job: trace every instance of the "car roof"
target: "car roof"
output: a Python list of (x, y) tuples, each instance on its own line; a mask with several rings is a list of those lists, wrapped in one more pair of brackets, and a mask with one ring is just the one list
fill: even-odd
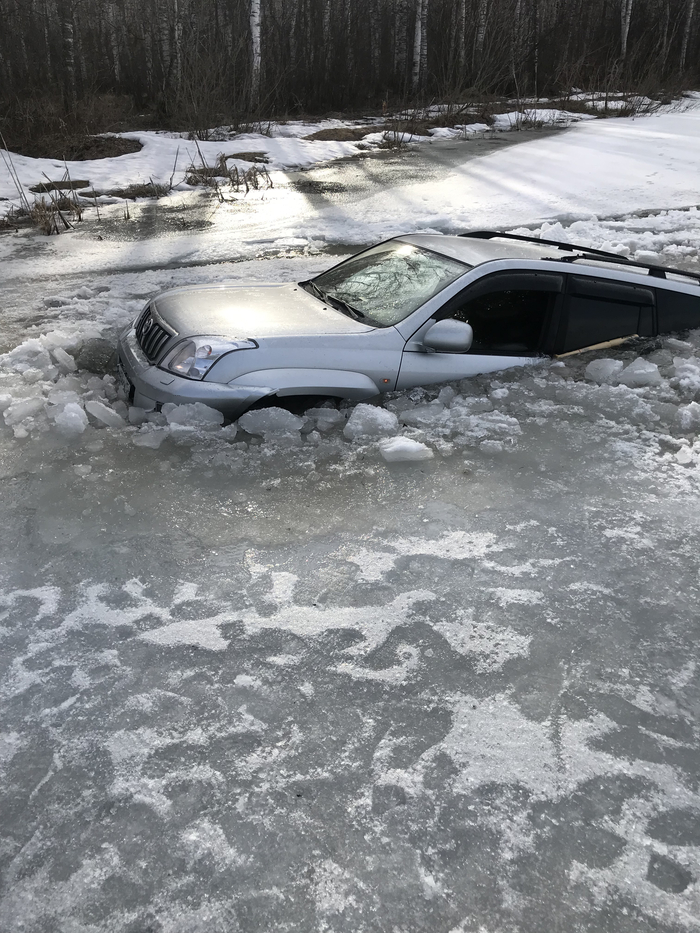
[(654, 287), (663, 287), (668, 284), (689, 286), (693, 293), (697, 293), (700, 277), (698, 273), (634, 261), (622, 256), (572, 244), (556, 243), (539, 239), (490, 231), (462, 235), (416, 234), (402, 236), (397, 239), (437, 252), (473, 266), (497, 260), (544, 260), (560, 262), (563, 266), (562, 271), (576, 271), (591, 274), (593, 270), (602, 270), (636, 274), (653, 280)]
[(485, 262), (503, 259), (521, 259), (530, 260), (559, 258), (561, 254), (556, 248), (532, 244), (476, 239), (467, 237), (446, 235), (419, 234), (399, 237), (401, 240), (442, 254), (474, 266)]

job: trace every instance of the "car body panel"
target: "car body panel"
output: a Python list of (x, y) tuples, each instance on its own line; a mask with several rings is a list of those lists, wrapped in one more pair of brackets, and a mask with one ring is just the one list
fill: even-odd
[(329, 307), (297, 285), (289, 284), (264, 284), (260, 285), (190, 287), (172, 290), (156, 297), (153, 302), (160, 317), (181, 336), (210, 335), (242, 338), (283, 337), (331, 334), (356, 334), (370, 331), (370, 327)]
[(532, 364), (537, 361), (538, 357), (523, 357), (469, 354), (470, 353), (428, 352), (414, 344), (411, 348), (407, 348), (403, 355), (397, 386), (399, 390), (425, 385), (458, 380), (479, 374), (500, 371), (513, 367)]
[[(256, 338), (260, 347), (256, 350), (232, 352), (223, 357), (212, 366), (205, 381), (229, 382), (247, 379), (247, 375), (261, 370), (315, 369), (319, 367), (363, 374), (386, 391), (395, 387), (405, 341), (394, 327), (370, 329), (358, 334), (325, 334), (308, 336)], [(340, 312), (335, 312), (340, 318), (344, 317)]]
[(281, 397), (293, 395), (325, 395), (358, 400), (370, 398), (380, 394), (380, 389), (373, 380), (363, 373), (339, 370), (290, 368), (290, 369), (265, 370), (246, 374), (228, 385), (235, 386), (242, 384), (249, 386), (274, 387), (275, 394)]

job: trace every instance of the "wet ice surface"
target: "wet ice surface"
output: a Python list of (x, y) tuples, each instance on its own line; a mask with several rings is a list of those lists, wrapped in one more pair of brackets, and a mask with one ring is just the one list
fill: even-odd
[(390, 396), (380, 409), (317, 407), (300, 416), (268, 410), (226, 427), (179, 408), (145, 420), (120, 398), (109, 359), (117, 331), (157, 288), (186, 280), (304, 278), (327, 265), (321, 256), (228, 268), (101, 277), (17, 307), (37, 325), (0, 362), (3, 557), (0, 605), (2, 731), (0, 735), (2, 892), (0, 930), (84, 933), (177, 933), (281, 930), (536, 933), (549, 929), (650, 933), (700, 930), (700, 795), (698, 791), (698, 487), (700, 479), (700, 333), (662, 340), (655, 348), (604, 354)]

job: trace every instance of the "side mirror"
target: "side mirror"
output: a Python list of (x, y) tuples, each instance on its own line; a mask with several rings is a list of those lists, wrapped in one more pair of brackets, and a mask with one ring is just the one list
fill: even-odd
[(461, 353), (468, 351), (473, 343), (473, 330), (469, 324), (453, 319), (445, 319), (437, 322), (429, 328), (423, 337), (423, 344), (430, 350), (446, 352)]

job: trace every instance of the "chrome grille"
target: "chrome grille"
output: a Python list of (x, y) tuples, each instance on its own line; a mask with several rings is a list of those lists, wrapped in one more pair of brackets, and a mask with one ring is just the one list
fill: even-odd
[(149, 304), (137, 319), (135, 325), (135, 331), (137, 342), (149, 360), (153, 362), (158, 359), (167, 342), (174, 333), (168, 330), (159, 322), (155, 318), (151, 306)]

